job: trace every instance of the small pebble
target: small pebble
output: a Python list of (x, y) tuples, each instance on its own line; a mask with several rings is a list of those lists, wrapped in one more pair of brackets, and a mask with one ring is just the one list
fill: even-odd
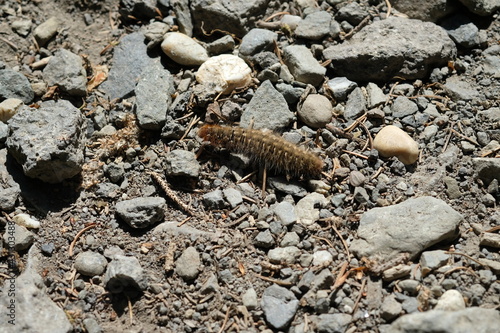
[(37, 42), (39, 47), (45, 46), (50, 39), (56, 34), (59, 27), (59, 23), (56, 17), (52, 17), (47, 20), (35, 28), (33, 34)]
[(307, 125), (313, 128), (321, 128), (331, 121), (332, 117), (332, 105), (329, 99), (322, 95), (316, 94), (310, 94), (306, 99), (301, 107), (298, 111), (298, 115), (303, 122)]
[(452, 289), (445, 291), (439, 299), (435, 307), (435, 310), (454, 311), (465, 309), (466, 307), (463, 297), (459, 291)]
[(93, 277), (91, 276), (101, 275), (105, 270), (107, 265), (107, 261), (105, 257), (101, 254), (89, 251), (79, 253), (75, 260), (75, 268), (80, 274)]
[(201, 264), (200, 255), (197, 250), (193, 247), (188, 247), (176, 261), (175, 264), (175, 272), (182, 278), (187, 281), (193, 280), (198, 276), (199, 272), (199, 267)]
[(17, 110), (23, 105), (23, 101), (19, 99), (15, 98), (8, 98), (6, 99), (0, 103), (0, 121), (5, 123), (16, 114)]
[(22, 213), (16, 215), (12, 218), (15, 223), (28, 229), (39, 229), (40, 227), (40, 222), (32, 217), (28, 214)]
[(189, 66), (199, 66), (209, 59), (207, 52), (204, 47), (199, 44), (193, 39), (186, 35), (178, 32), (171, 32), (166, 34), (161, 46), (162, 49), (165, 54), (174, 61), (179, 64)]
[(252, 80), (250, 67), (246, 64), (244, 60), (234, 55), (223, 54), (221, 55), (209, 58), (206, 62), (201, 65), (196, 75), (196, 79), (199, 83), (224, 94), (228, 94), (238, 88), (242, 88), (248, 85)]
[(419, 154), (419, 150), (418, 143), (413, 140), (408, 134), (399, 128), (393, 125), (388, 125), (381, 130), (376, 136), (373, 143), (374, 148), (378, 150), (381, 156), (388, 157), (396, 156), (401, 162), (407, 165), (415, 163), (417, 161)]

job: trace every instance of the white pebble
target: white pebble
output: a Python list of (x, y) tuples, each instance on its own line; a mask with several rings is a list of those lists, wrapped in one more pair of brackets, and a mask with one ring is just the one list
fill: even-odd
[(225, 94), (230, 94), (233, 90), (247, 86), (252, 80), (250, 67), (246, 64), (244, 60), (234, 55), (223, 54), (209, 58), (206, 62), (201, 65), (196, 75), (197, 81), (201, 84), (208, 87), (214, 87), (215, 91)]
[(418, 143), (411, 138), (408, 134), (399, 128), (393, 125), (388, 125), (381, 130), (376, 136), (373, 143), (374, 148), (378, 150), (381, 156), (388, 157), (396, 156), (401, 162), (407, 165), (415, 163), (417, 161), (419, 154)]
[(161, 46), (162, 49), (165, 54), (174, 61), (179, 64), (189, 66), (198, 66), (205, 62), (208, 58), (208, 54), (204, 47), (199, 44), (193, 39), (186, 35), (178, 32), (172, 32), (166, 34)]
[(40, 222), (37, 220), (33, 218), (28, 214), (23, 213), (19, 213), (21, 214), (18, 214), (13, 217), (13, 221), (18, 225), (23, 226), (28, 229), (39, 229), (40, 227)]
[(0, 121), (5, 122), (6, 122), (15, 115), (18, 109), (23, 105), (23, 101), (19, 99), (13, 98), (8, 98), (0, 103)]
[(439, 299), (435, 307), (435, 310), (454, 311), (462, 310), (466, 308), (465, 303), (463, 297), (459, 291), (455, 290), (447, 290)]
[(313, 266), (321, 266), (325, 265), (325, 266), (333, 262), (333, 257), (331, 253), (325, 250), (322, 250), (314, 252), (313, 257)]

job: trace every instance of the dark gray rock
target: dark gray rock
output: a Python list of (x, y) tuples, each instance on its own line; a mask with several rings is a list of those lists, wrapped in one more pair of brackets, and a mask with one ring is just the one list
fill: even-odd
[(269, 229), (267, 229), (257, 234), (253, 241), (253, 244), (258, 247), (265, 248), (270, 248), (274, 246), (275, 245), (275, 241)]
[(107, 80), (100, 85), (99, 89), (106, 93), (111, 100), (118, 98), (124, 98), (130, 96), (134, 89), (144, 68), (153, 65), (153, 61), (147, 53), (147, 48), (145, 42), (145, 37), (142, 33), (134, 32), (123, 37), (118, 45), (114, 48), (114, 52), (111, 69)]
[(319, 86), (324, 81), (326, 72), (326, 68), (322, 67), (308, 48), (302, 45), (291, 45), (283, 48), (283, 60), (285, 64), (289, 69), (291, 73), (297, 81), (315, 86)]
[(103, 282), (112, 293), (120, 293), (126, 288), (131, 287), (140, 290), (145, 290), (148, 285), (144, 272), (137, 258), (119, 255), (116, 255), (108, 265)]
[(117, 215), (133, 228), (144, 228), (162, 220), (164, 216), (164, 211), (166, 203), (165, 199), (158, 197), (141, 197), (117, 202), (115, 207)]
[(11, 134), (6, 143), (9, 153), (22, 165), (24, 173), (29, 177), (36, 178), (49, 183), (59, 183), (80, 173), (84, 160), (83, 152), (85, 147), (85, 119), (81, 112), (68, 101), (64, 100), (42, 102), (38, 109), (22, 107), (9, 123)]
[(241, 195), (240, 191), (237, 190), (233, 188), (227, 188), (223, 190), (224, 197), (230, 205), (231, 208), (234, 208), (241, 204), (243, 201), (242, 195)]
[(277, 35), (276, 33), (266, 29), (254, 28), (247, 33), (242, 39), (239, 51), (240, 56), (244, 58), (251, 56), (264, 51), (271, 51), (274, 47), (274, 43), (277, 39)]
[(330, 26), (332, 19), (331, 14), (325, 11), (317, 11), (307, 15), (304, 19), (299, 22), (295, 30), (295, 34), (297, 38), (302, 38), (312, 40), (318, 40), (326, 36), (330, 33)]
[(88, 333), (102, 333), (102, 329), (101, 327), (95, 318), (86, 318), (83, 320), (83, 324), (85, 328)]
[(207, 208), (212, 209), (219, 209), (223, 207), (224, 207), (225, 203), (224, 204), (223, 194), (221, 190), (217, 189), (217, 190), (209, 192), (203, 195), (203, 201), (207, 207)]
[(289, 104), (293, 104), (299, 101), (299, 100), (301, 96), (304, 91), (304, 88), (296, 87), (292, 87), (294, 86), (284, 83), (278, 83), (277, 85), (276, 83), (276, 88), (283, 96), (287, 102)]
[(156, 1), (148, 0), (120, 0), (119, 12), (122, 18), (126, 21), (130, 20), (130, 17), (147, 20), (151, 19), (158, 15), (156, 8)]
[(358, 238), (351, 243), (351, 249), (359, 258), (377, 256), (385, 260), (389, 260), (399, 253), (408, 252), (411, 258), (415, 258), (418, 254), (427, 248), (442, 241), (454, 239), (458, 234), (458, 225), (463, 219), (461, 215), (441, 200), (431, 197), (422, 197), (413, 199), (409, 199), (402, 203), (387, 207), (371, 209), (362, 215), (358, 232)]
[(297, 181), (289, 181), (285, 179), (287, 178), (281, 177), (268, 177), (268, 183), (270, 187), (275, 189), (286, 194), (289, 194), (295, 197), (303, 197), (309, 192), (304, 188), (302, 184)]
[(31, 87), (30, 83), (26, 77), (22, 74), (18, 72), (8, 69), (0, 69), (0, 101), (9, 98), (16, 98), (21, 100), (27, 104), (33, 100), (34, 96), (34, 92)]
[(351, 25), (355, 26), (359, 24), (365, 17), (369, 15), (368, 10), (356, 2), (351, 2), (346, 5), (342, 6), (336, 14), (336, 20), (340, 22), (341, 21), (348, 21)]
[(494, 178), (495, 179), (500, 182), (500, 159), (496, 158), (473, 158), (472, 160), (476, 176), (480, 179), (488, 186)]
[(90, 251), (86, 251), (78, 254), (74, 261), (75, 268), (80, 274), (92, 277), (94, 276), (101, 275), (105, 270), (107, 265), (107, 261), (105, 257), (98, 253)]
[(383, 319), (387, 321), (391, 321), (400, 315), (403, 309), (402, 310), (402, 305), (396, 300), (394, 295), (392, 294), (386, 297), (385, 297), (380, 309), (380, 315)]
[(263, 129), (278, 130), (284, 128), (292, 121), (294, 117), (293, 113), (289, 110), (287, 102), (281, 94), (275, 89), (270, 81), (264, 81), (259, 87), (243, 112), (240, 124), (241, 127), (248, 128), (253, 120), (253, 129)]
[(107, 175), (111, 182), (116, 183), (120, 182), (124, 177), (125, 171), (124, 167), (124, 163), (110, 163), (104, 167), (105, 174)]
[(406, 79), (414, 79), (426, 77), (433, 68), (446, 65), (448, 61), (456, 57), (456, 47), (443, 28), (432, 23), (395, 17), (389, 17), (388, 19), (378, 21), (364, 28), (349, 40), (341, 44), (331, 46), (323, 51), (324, 58), (330, 59), (336, 76), (344, 76), (354, 81), (387, 81), (396, 76)]
[(418, 106), (412, 101), (406, 97), (404, 96), (398, 96), (394, 101), (394, 102), (391, 108), (392, 114), (393, 117), (398, 118), (403, 118), (407, 116), (415, 114), (418, 110)]
[(387, 101), (387, 97), (384, 93), (382, 89), (378, 87), (379, 86), (374, 83), (369, 83), (367, 84), (366, 89), (368, 96), (368, 108), (371, 109), (377, 107), (381, 105)]
[(175, 265), (175, 272), (182, 278), (187, 281), (192, 281), (198, 276), (199, 272), (199, 267), (201, 264), (200, 255), (197, 250), (193, 247), (187, 247), (183, 252), (181, 256), (176, 260)]
[(170, 0), (170, 3), (173, 9), (180, 32), (187, 35), (191, 37), (193, 32), (193, 26), (191, 14), (189, 6), (190, 0)]
[(454, 42), (458, 45), (468, 48), (478, 47), (483, 43), (480, 36), (478, 27), (466, 16), (462, 14), (458, 14), (450, 17), (443, 21), (441, 25), (448, 33)]
[(332, 91), (333, 94), (336, 100), (341, 101), (345, 100), (350, 93), (357, 87), (357, 83), (352, 81), (351, 81), (345, 77), (335, 77), (327, 82), (328, 87), (330, 91)]
[(323, 314), (319, 315), (318, 332), (323, 333), (344, 333), (346, 330), (352, 319), (351, 315), (339, 313), (333, 314)]
[(424, 312), (419, 312), (402, 316), (392, 323), (387, 329), (382, 332), (387, 333), (408, 333), (412, 332), (427, 333), (465, 333), (472, 332), (493, 333), (497, 332), (500, 325), (500, 314), (495, 309), (486, 309), (475, 307), (457, 311), (450, 311), (432, 310)]
[[(37, 266), (34, 261), (33, 250), (30, 250), (28, 258), (28, 262), (26, 270), (19, 277), (4, 280), (3, 285), (2, 292), (0, 292), (0, 306), (3, 310), (4, 319), (0, 320), (0, 332), (13, 332), (28, 333), (32, 332), (47, 333), (66, 333), (73, 332), (73, 327), (69, 321), (64, 311), (55, 303), (51, 299), (47, 294), (43, 279), (37, 272)], [(12, 289), (15, 289), (15, 296), (12, 296)]]
[(50, 59), (43, 72), (43, 77), (49, 86), (53, 86), (57, 85), (62, 91), (74, 96), (85, 96), (87, 92), (86, 86), (87, 82), (87, 74), (84, 68), (82, 59), (77, 55), (65, 49), (59, 49)]
[(218, 55), (224, 53), (229, 52), (233, 50), (235, 46), (235, 41), (233, 37), (229, 35), (225, 35), (225, 36), (205, 45), (207, 52), (211, 55)]
[(165, 169), (167, 176), (179, 176), (198, 177), (200, 172), (201, 166), (197, 160), (195, 155), (193, 152), (179, 149), (168, 152), (166, 156), (165, 161), (166, 162)]
[(202, 28), (206, 31), (211, 31), (217, 29), (228, 31), (235, 34), (239, 37), (243, 37), (248, 30), (248, 27), (252, 27), (257, 18), (262, 16), (268, 7), (268, 0), (234, 1), (226, 1), (222, 2), (218, 0), (194, 0), (190, 2), (191, 14), (195, 25), (195, 29), (201, 30), (201, 22), (205, 23)]
[(292, 321), (299, 306), (299, 302), (295, 297), (294, 293), (285, 288), (275, 285), (269, 286), (271, 287), (266, 288), (262, 296), (261, 303), (261, 307), (264, 313), (265, 318), (269, 325), (278, 330), (284, 330)]
[(357, 87), (350, 93), (344, 109), (344, 117), (347, 119), (355, 119), (359, 117), (365, 113), (367, 101), (361, 89), (362, 88)]
[(426, 251), (421, 254), (420, 261), (420, 266), (422, 267), (422, 271), (426, 271), (425, 274), (429, 271), (431, 271), (443, 266), (448, 262), (450, 255), (445, 253), (445, 251), (441, 250), (436, 250), (434, 251)]
[(167, 111), (172, 102), (171, 95), (175, 92), (173, 78), (169, 71), (164, 68), (158, 60), (143, 69), (138, 82), (135, 88), (136, 101), (135, 110), (139, 126), (148, 130), (159, 130), (164, 126), (167, 115)]

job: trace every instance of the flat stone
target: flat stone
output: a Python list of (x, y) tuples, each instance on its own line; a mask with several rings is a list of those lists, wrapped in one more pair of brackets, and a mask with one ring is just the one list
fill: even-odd
[(410, 115), (415, 114), (418, 110), (418, 106), (412, 101), (406, 97), (404, 96), (398, 96), (394, 101), (392, 107), (391, 106), (392, 115), (393, 117), (398, 118), (403, 118)]
[(323, 314), (319, 315), (318, 332), (323, 333), (344, 333), (347, 329), (348, 325), (352, 322), (352, 316), (348, 314), (336, 313), (334, 314)]
[(458, 100), (469, 101), (479, 98), (479, 94), (476, 87), (469, 82), (465, 81), (463, 77), (456, 76), (452, 76), (447, 79), (445, 85), (444, 83), (444, 88), (446, 91), (454, 101), (460, 101)]
[(225, 204), (222, 191), (218, 189), (204, 194), (202, 198), (205, 205), (210, 209), (218, 209), (223, 208)]
[(6, 143), (9, 152), (22, 166), (25, 175), (50, 183), (57, 183), (74, 176), (81, 172), (84, 161), (83, 151), (85, 147), (85, 131), (86, 121), (80, 110), (72, 105), (69, 101), (64, 100), (54, 101), (41, 102), (39, 108), (22, 107), (9, 123), (11, 134)]
[(345, 77), (335, 77), (327, 82), (328, 89), (332, 92), (336, 100), (342, 101), (346, 99), (349, 94), (357, 87), (357, 83), (350, 80)]
[(139, 126), (144, 129), (149, 130), (160, 130), (165, 124), (167, 115), (167, 111), (172, 103), (172, 95), (175, 91), (173, 78), (169, 71), (163, 68), (159, 61), (155, 61), (154, 63), (144, 69), (135, 88), (136, 102), (135, 109)]
[(496, 10), (500, 8), (500, 4), (495, 0), (460, 0), (460, 2), (466, 6), (470, 11), (476, 14), (483, 16), (488, 16), (493, 14)]
[(445, 29), (456, 44), (461, 46), (467, 48), (479, 47), (482, 43), (478, 27), (466, 16), (462, 14), (458, 14), (450, 17), (444, 20), (440, 25)]
[(254, 288), (248, 288), (242, 296), (242, 300), (243, 304), (249, 310), (253, 310), (257, 308), (259, 303), (258, 304), (258, 299), (257, 294)]
[(322, 67), (314, 57), (309, 49), (302, 45), (291, 45), (283, 48), (283, 61), (297, 81), (312, 85), (317, 87), (325, 80), (326, 68)]
[(311, 225), (319, 219), (319, 207), (324, 207), (329, 201), (320, 193), (315, 192), (307, 195), (303, 198), (299, 200), (295, 208), (295, 210), (299, 223), (306, 225)]
[(309, 14), (302, 20), (298, 23), (297, 27), (294, 32), (297, 38), (302, 38), (312, 40), (318, 40), (326, 36), (330, 33), (330, 24), (332, 20), (331, 14), (325, 11), (317, 11)]
[(487, 309), (475, 307), (471, 307), (463, 310), (455, 311), (432, 310), (424, 312), (419, 312), (403, 316), (399, 318), (388, 327), (384, 332), (387, 333), (407, 333), (411, 332), (428, 333), (433, 333), (438, 332), (442, 333), (473, 332), (479, 332), (492, 333), (497, 332), (500, 324), (500, 314), (495, 309)]
[(224, 196), (229, 203), (232, 209), (238, 206), (243, 202), (243, 198), (242, 197), (241, 192), (233, 188), (227, 188), (223, 190), (223, 192)]
[(200, 254), (198, 252), (195, 247), (187, 247), (183, 252), (180, 257), (176, 260), (175, 265), (175, 272), (183, 279), (187, 281), (194, 280), (198, 276), (199, 272), (199, 267), (201, 264)]
[(293, 224), (297, 221), (297, 217), (295, 213), (295, 207), (290, 203), (286, 201), (282, 201), (273, 208), (273, 210), (275, 214), (284, 226), (289, 226)]
[(239, 50), (239, 54), (244, 58), (248, 58), (248, 57), (264, 51), (270, 51), (274, 49), (274, 42), (277, 40), (278, 36), (276, 33), (266, 29), (254, 28), (247, 33), (242, 39), (241, 44)]
[(284, 330), (292, 321), (299, 306), (299, 302), (295, 297), (294, 293), (285, 288), (275, 285), (269, 286), (271, 287), (266, 288), (262, 296), (261, 303), (261, 307), (264, 313), (265, 318), (269, 325), (278, 330)]
[(445, 251), (441, 250), (437, 250), (433, 251), (424, 251), (421, 255), (420, 260), (420, 264), (423, 274), (426, 275), (427, 273), (443, 266), (449, 261), (450, 255), (445, 253)]
[(360, 87), (356, 87), (349, 95), (345, 106), (344, 115), (345, 119), (355, 119), (359, 117), (365, 113), (367, 101)]
[(373, 208), (362, 215), (358, 232), (358, 238), (351, 243), (351, 249), (359, 258), (377, 256), (388, 261), (399, 253), (409, 253), (410, 257), (414, 258), (421, 252), (427, 248), (442, 241), (450, 240), (456, 238), (458, 234), (458, 226), (463, 219), (462, 215), (457, 212), (441, 200), (431, 197), (422, 197), (413, 199), (409, 199), (399, 204), (387, 207)]
[(117, 215), (133, 228), (144, 228), (149, 226), (162, 220), (164, 216), (164, 211), (166, 203), (165, 199), (160, 197), (141, 197), (122, 201), (116, 203), (115, 207)]
[(270, 262), (278, 264), (287, 264), (291, 265), (295, 263), (301, 253), (300, 249), (294, 246), (289, 246), (283, 248), (279, 247), (272, 249), (268, 252), (268, 257)]
[(500, 248), (500, 234), (497, 234), (489, 232), (486, 232), (481, 235), (480, 240), (480, 245), (495, 248)]
[[(387, 81), (396, 76), (407, 80), (422, 78), (428, 75), (432, 69), (446, 65), (448, 61), (456, 56), (456, 46), (444, 29), (430, 22), (425, 22), (397, 17), (390, 17), (384, 20), (377, 21), (362, 29), (349, 40), (341, 44), (330, 46), (323, 51), (324, 58), (331, 60), (335, 76), (344, 76), (354, 81)], [(413, 50), (409, 54), (408, 50)]]
[(100, 85), (99, 89), (106, 93), (111, 100), (118, 98), (124, 98), (128, 97), (132, 94), (137, 83), (144, 68), (153, 65), (153, 60), (148, 56), (147, 49), (145, 42), (145, 37), (142, 33), (134, 32), (133, 33), (125, 35), (114, 49), (112, 64), (107, 80)]
[(120, 255), (115, 255), (112, 261), (108, 264), (103, 282), (112, 293), (120, 293), (126, 288), (130, 287), (141, 290), (145, 290), (148, 285), (143, 269), (140, 264), (138, 258)]
[(371, 109), (379, 106), (383, 104), (387, 101), (387, 97), (384, 93), (383, 90), (376, 84), (371, 82), (367, 84), (366, 89), (368, 96), (368, 101), (367, 105), (369, 109)]
[(270, 81), (264, 81), (259, 87), (243, 112), (240, 124), (241, 127), (248, 128), (253, 121), (253, 129), (263, 129), (278, 130), (284, 128), (292, 121), (294, 117), (293, 113), (289, 109), (288, 104), (282, 95), (275, 89)]

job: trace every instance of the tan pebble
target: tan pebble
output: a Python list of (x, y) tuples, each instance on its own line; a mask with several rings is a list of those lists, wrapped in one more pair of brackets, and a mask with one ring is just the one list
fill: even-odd
[(19, 225), (29, 229), (39, 229), (40, 227), (40, 222), (29, 215), (24, 213), (21, 213), (14, 216), (13, 219), (14, 222)]
[(204, 47), (199, 44), (193, 39), (186, 35), (178, 32), (172, 32), (166, 34), (161, 46), (162, 49), (165, 54), (174, 61), (179, 64), (189, 66), (197, 66), (202, 64), (209, 58), (207, 52)]
[(18, 109), (23, 105), (23, 101), (15, 98), (8, 98), (0, 103), (0, 121), (5, 122), (6, 122), (15, 115)]
[(212, 57), (201, 65), (196, 75), (197, 82), (208, 87), (214, 87), (215, 90), (224, 94), (228, 94), (238, 88), (242, 88), (250, 84), (252, 79), (250, 67), (246, 64), (244, 60), (234, 55), (223, 54), (221, 55)]
[(388, 125), (381, 130), (376, 136), (373, 143), (374, 148), (378, 150), (381, 156), (388, 157), (396, 156), (401, 162), (407, 165), (415, 163), (417, 161), (419, 154), (418, 143), (411, 138), (408, 134), (399, 128), (393, 125)]
[(454, 311), (465, 309), (466, 307), (463, 297), (459, 291), (455, 290), (448, 290), (443, 294), (437, 302), (436, 307), (435, 305), (435, 310)]

